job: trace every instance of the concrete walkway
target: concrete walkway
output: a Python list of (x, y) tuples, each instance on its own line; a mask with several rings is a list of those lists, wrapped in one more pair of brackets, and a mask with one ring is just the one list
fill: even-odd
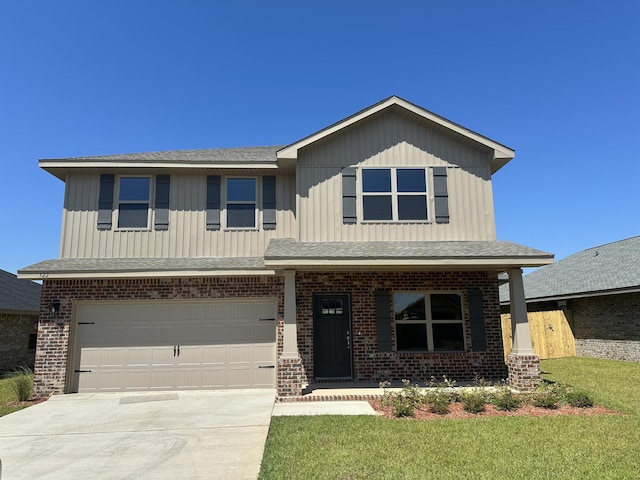
[(76, 394), (55, 396), (45, 402), (0, 418), (0, 453), (3, 480), (137, 479), (216, 479), (225, 480), (254, 479), (258, 476), (276, 393), (270, 390), (219, 391), (146, 392), (101, 394)]
[(273, 416), (319, 415), (375, 415), (376, 413), (367, 401), (302, 401), (300, 402), (291, 402), (275, 403), (273, 411)]

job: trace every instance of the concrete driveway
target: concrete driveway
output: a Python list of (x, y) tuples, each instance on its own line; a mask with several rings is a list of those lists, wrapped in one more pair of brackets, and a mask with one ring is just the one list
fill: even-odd
[(43, 403), (0, 418), (0, 456), (3, 480), (42, 479), (234, 479), (255, 479), (258, 474), (275, 398), (274, 390), (228, 390), (224, 391), (198, 391), (91, 394), (76, 394), (55, 396)]

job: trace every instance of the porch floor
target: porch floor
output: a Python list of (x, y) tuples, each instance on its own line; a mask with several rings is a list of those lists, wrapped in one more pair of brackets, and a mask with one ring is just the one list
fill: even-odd
[[(321, 383), (313, 383), (304, 388), (301, 396), (287, 397), (278, 397), (277, 402), (318, 401), (366, 401), (379, 399), (384, 393), (384, 389), (379, 386), (379, 383), (371, 382), (323, 382)], [(398, 392), (402, 389), (402, 382), (393, 382), (386, 390)], [(456, 382), (455, 388), (467, 388), (473, 386), (473, 382)], [(425, 385), (419, 385), (421, 388)]]

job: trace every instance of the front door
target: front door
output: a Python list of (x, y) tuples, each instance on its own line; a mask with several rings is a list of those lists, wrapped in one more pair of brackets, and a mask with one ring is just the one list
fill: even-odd
[(313, 299), (314, 305), (314, 370), (316, 378), (348, 379), (352, 377), (351, 330), (350, 299), (348, 294), (316, 294)]

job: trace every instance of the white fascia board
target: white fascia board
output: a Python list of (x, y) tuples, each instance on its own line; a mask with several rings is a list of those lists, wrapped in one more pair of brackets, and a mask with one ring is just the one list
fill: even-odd
[(488, 147), (494, 150), (494, 159), (502, 159), (501, 165), (496, 168), (499, 168), (515, 156), (515, 151), (486, 137), (474, 132), (431, 112), (398, 97), (393, 96), (386, 100), (362, 111), (284, 148), (276, 153), (278, 159), (296, 159), (298, 155), (298, 150), (308, 145), (334, 133), (395, 104), (400, 106), (418, 115), (457, 133)]
[(339, 259), (333, 258), (321, 259), (301, 258), (268, 260), (264, 261), (266, 267), (279, 268), (311, 267), (315, 266), (322, 267), (396, 267), (405, 267), (410, 269), (414, 267), (427, 267), (478, 268), (505, 269), (528, 267), (537, 267), (553, 263), (553, 258), (543, 257), (486, 259), (478, 258), (430, 259), (412, 258), (387, 259), (364, 258), (358, 259)]
[(242, 169), (278, 169), (277, 164), (273, 162), (257, 163), (229, 162), (220, 162), (216, 163), (208, 162), (142, 162), (138, 161), (134, 162), (94, 161), (49, 161), (45, 160), (39, 162), (39, 166), (48, 171), (55, 169), (92, 168), (173, 168), (200, 169), (208, 169), (212, 168), (225, 169), (233, 168)]
[(121, 278), (154, 278), (159, 277), (163, 278), (174, 277), (236, 276), (263, 276), (276, 275), (275, 270), (265, 269), (240, 269), (236, 270), (205, 270), (155, 271), (135, 271), (101, 272), (25, 272), (16, 274), (18, 279), (42, 280), (65, 279), (98, 279)]

